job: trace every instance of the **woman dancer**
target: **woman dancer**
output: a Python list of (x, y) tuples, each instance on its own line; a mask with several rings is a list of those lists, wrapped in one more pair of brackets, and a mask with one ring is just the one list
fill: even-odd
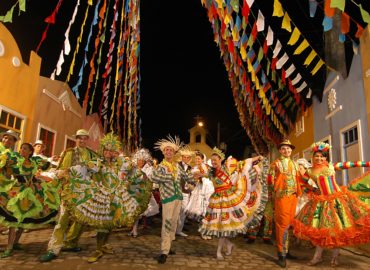
[[(327, 162), (330, 145), (323, 142), (317, 142), (312, 145), (311, 149), (313, 153), (313, 164), (312, 168), (308, 169), (304, 177), (312, 179), (318, 187), (315, 192), (309, 195), (309, 200), (298, 214), (293, 222), (294, 234), (299, 238), (309, 241), (317, 247), (313, 258), (307, 265), (313, 266), (323, 262), (322, 253), (324, 248), (328, 248), (333, 249), (331, 264), (334, 267), (338, 265), (339, 247), (348, 246), (366, 243), (370, 241), (370, 207), (360, 200), (354, 193), (347, 190), (346, 187), (339, 187), (335, 178), (335, 167), (339, 169), (343, 167), (343, 163), (337, 163), (334, 165)], [(368, 163), (359, 162), (353, 163), (346, 162), (346, 168), (364, 166), (368, 166)]]
[[(222, 253), (223, 247), (227, 247), (225, 255), (231, 255), (233, 245), (229, 239), (240, 233), (246, 234), (249, 223), (253, 223), (255, 219), (261, 219), (263, 211), (259, 212), (258, 216), (254, 215), (257, 211), (263, 209), (266, 202), (267, 196), (263, 196), (264, 200), (261, 200), (261, 189), (254, 193), (253, 198), (253, 203), (249, 204), (249, 199), (253, 197), (247, 191), (248, 182), (251, 182), (250, 176), (250, 172), (253, 166), (253, 162), (262, 161), (263, 157), (259, 156), (242, 161), (237, 163), (235, 168), (237, 175), (234, 185), (231, 178), (232, 174), (222, 162), (226, 156), (218, 149), (214, 148), (211, 158), (212, 168), (207, 175), (214, 185), (215, 191), (211, 196), (205, 217), (202, 221), (201, 226), (199, 230), (202, 235), (218, 237), (217, 259), (224, 260)], [(268, 162), (261, 173), (256, 174), (257, 182), (262, 183), (261, 178), (267, 176), (268, 166)], [(267, 187), (263, 191), (267, 193)]]

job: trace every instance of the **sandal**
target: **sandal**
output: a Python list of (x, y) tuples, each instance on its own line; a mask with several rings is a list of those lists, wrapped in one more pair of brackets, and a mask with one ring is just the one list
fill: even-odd
[(87, 261), (90, 263), (92, 263), (98, 261), (100, 257), (101, 258), (103, 256), (103, 252), (99, 250), (96, 250), (92, 255)]
[(12, 256), (12, 254), (13, 250), (11, 249), (5, 249), (5, 250), (4, 252), (0, 254), (0, 258), (6, 258)]
[(313, 259), (306, 264), (309, 266), (314, 266), (323, 262), (323, 259), (321, 258), (315, 258)]

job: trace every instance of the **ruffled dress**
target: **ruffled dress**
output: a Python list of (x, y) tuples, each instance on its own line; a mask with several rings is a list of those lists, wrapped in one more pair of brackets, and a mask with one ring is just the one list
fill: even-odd
[[(55, 220), (58, 213), (60, 202), (59, 190), (60, 185), (56, 177), (50, 181), (44, 181), (35, 177), (37, 170), (44, 165), (44, 161), (40, 158), (36, 157), (31, 157), (28, 162), (22, 157), (17, 154), (6, 151), (1, 156), (0, 166), (3, 170), (8, 170), (8, 173), (1, 173), (0, 178), (2, 178), (1, 184), (0, 201), (0, 223), (5, 226), (12, 227), (32, 229), (44, 227), (47, 224)], [(9, 171), (11, 169), (11, 175), (9, 176)]]
[[(205, 216), (209, 201), (210, 196), (214, 193), (214, 188), (212, 182), (208, 178), (204, 177), (199, 181), (198, 181), (194, 189), (191, 193), (188, 205), (186, 207), (185, 212), (188, 217), (197, 220), (201, 220)], [(197, 165), (192, 168), (192, 172), (199, 172), (203, 174), (208, 172), (208, 168), (206, 164), (200, 164), (202, 165)]]
[(200, 233), (205, 236), (226, 237), (233, 237), (240, 233), (245, 234), (250, 227), (258, 226), (263, 215), (263, 211), (267, 201), (267, 185), (266, 181), (269, 165), (267, 160), (264, 161), (262, 170), (257, 174), (253, 168), (251, 161), (247, 159), (238, 163), (236, 171), (232, 172), (223, 165), (221, 169), (217, 170), (212, 168), (208, 176), (212, 182), (215, 190), (210, 198), (206, 213), (199, 230)]
[[(120, 159), (113, 164), (109, 165), (103, 161), (98, 161), (93, 165), (84, 166), (78, 165), (72, 167), (70, 172), (71, 176), (69, 187), (69, 191), (70, 197), (67, 201), (73, 218), (82, 224), (87, 225), (99, 230), (110, 230), (114, 228), (127, 227), (132, 227), (135, 221), (142, 213), (146, 208), (141, 204), (148, 204), (149, 196), (143, 193), (137, 192), (141, 197), (136, 197), (129, 192), (130, 188), (127, 181), (121, 180), (121, 174), (124, 173), (123, 166), (124, 161)], [(142, 198), (147, 197), (147, 199)]]
[[(346, 187), (339, 187), (335, 180), (335, 173), (333, 165), (330, 165), (317, 174), (313, 174), (310, 169), (308, 172), (309, 177), (315, 182), (319, 189), (319, 194), (308, 193), (309, 200), (300, 211), (293, 222), (294, 234), (299, 238), (310, 241), (313, 245), (325, 248), (335, 248), (363, 244), (370, 241), (370, 206), (361, 200), (356, 192), (348, 190)], [(357, 186), (364, 180), (368, 181), (369, 175), (367, 174), (356, 180)]]

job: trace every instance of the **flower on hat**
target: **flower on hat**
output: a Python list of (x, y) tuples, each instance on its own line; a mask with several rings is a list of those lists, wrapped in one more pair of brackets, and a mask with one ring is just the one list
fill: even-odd
[(111, 132), (107, 134), (100, 140), (100, 149), (102, 153), (105, 150), (116, 151), (118, 152), (121, 148), (121, 143), (118, 136), (113, 134), (113, 132)]
[(311, 145), (311, 152), (314, 153), (319, 151), (324, 152), (328, 152), (331, 148), (332, 147), (328, 144), (324, 142), (316, 142)]
[(152, 157), (148, 149), (143, 148), (138, 150), (134, 153), (134, 154), (132, 158), (132, 162), (136, 165), (138, 160), (142, 160), (147, 161), (152, 160)]
[(155, 145), (154, 149), (159, 150), (160, 150), (163, 152), (166, 147), (170, 147), (174, 149), (176, 153), (180, 148), (181, 148), (183, 144), (178, 136), (175, 136), (174, 138), (169, 135), (168, 135), (166, 139), (161, 139), (155, 143)]

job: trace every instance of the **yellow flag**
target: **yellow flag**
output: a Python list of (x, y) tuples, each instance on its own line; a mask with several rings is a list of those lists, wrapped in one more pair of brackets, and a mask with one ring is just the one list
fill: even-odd
[(286, 12), (283, 19), (282, 24), (282, 28), (288, 31), (289, 32), (291, 32), (292, 31), (291, 26), (291, 20), (287, 12)]
[(220, 10), (221, 9), (223, 5), (223, 0), (216, 0), (217, 6)]
[(237, 42), (238, 40), (239, 42), (239, 32), (236, 25), (235, 25), (232, 31), (233, 41)]
[(298, 28), (296, 27), (295, 27), (291, 36), (288, 42), (288, 45), (295, 45), (301, 35), (301, 34)]
[(284, 16), (284, 12), (281, 4), (279, 0), (274, 0), (273, 15), (273, 16), (280, 17)]
[(227, 26), (230, 22), (231, 20), (231, 18), (230, 14), (226, 13), (224, 18), (224, 22)]
[(93, 5), (93, 0), (88, 0), (88, 5), (91, 5), (89, 6)]
[(313, 74), (314, 76), (321, 67), (324, 63), (321, 59), (320, 59), (318, 63), (317, 63), (315, 67), (311, 72), (312, 76)]
[(246, 60), (247, 54), (245, 49), (244, 46), (241, 46), (240, 51), (241, 56), (244, 61)]
[(310, 64), (314, 58), (317, 54), (316, 53), (314, 50), (312, 50), (306, 59), (304, 63), (305, 66), (311, 65)]
[(304, 39), (301, 43), (296, 49), (294, 52), (294, 55), (302, 53), (309, 45), (306, 39)]

